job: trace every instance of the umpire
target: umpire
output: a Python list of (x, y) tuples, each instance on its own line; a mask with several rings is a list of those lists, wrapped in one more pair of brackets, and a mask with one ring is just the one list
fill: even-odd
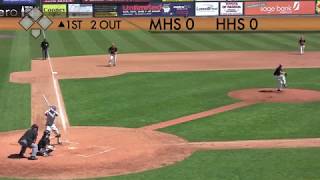
[(24, 158), (25, 157), (24, 154), (26, 151), (26, 150), (28, 147), (32, 149), (32, 153), (30, 157), (27, 159), (32, 160), (37, 160), (36, 155), (38, 151), (38, 147), (36, 143), (35, 143), (37, 138), (38, 132), (38, 125), (34, 124), (33, 124), (30, 129), (27, 130), (19, 140), (18, 142), (21, 146), (21, 149), (19, 155), (20, 158)]
[(45, 38), (41, 43), (42, 53), (43, 60), (46, 60), (48, 57), (48, 52), (49, 44)]

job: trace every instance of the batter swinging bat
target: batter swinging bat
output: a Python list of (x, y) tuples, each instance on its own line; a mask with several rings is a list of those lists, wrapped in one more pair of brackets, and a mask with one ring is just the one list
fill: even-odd
[(44, 94), (42, 95), (48, 107), (50, 106), (50, 105), (45, 95)]

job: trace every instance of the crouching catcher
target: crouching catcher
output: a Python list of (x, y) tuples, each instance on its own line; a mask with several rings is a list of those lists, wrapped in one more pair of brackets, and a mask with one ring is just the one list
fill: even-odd
[(46, 130), (45, 130), (43, 134), (43, 135), (38, 143), (38, 151), (37, 155), (46, 157), (50, 155), (50, 153), (54, 151), (55, 149), (53, 145), (50, 145), (50, 131)]

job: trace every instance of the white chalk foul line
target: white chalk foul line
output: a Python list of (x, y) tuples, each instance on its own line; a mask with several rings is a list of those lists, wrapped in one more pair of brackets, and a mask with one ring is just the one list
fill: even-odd
[[(65, 132), (67, 128), (68, 120), (66, 114), (65, 109), (62, 105), (62, 97), (60, 91), (60, 87), (58, 81), (55, 77), (56, 72), (53, 69), (49, 52), (48, 53), (48, 60), (50, 68), (51, 74), (52, 79), (55, 93), (58, 105), (60, 116), (60, 118), (62, 122), (62, 125)], [(42, 31), (43, 37), (46, 38), (44, 29)]]
[(76, 155), (82, 157), (87, 158), (102, 154), (115, 150), (117, 148), (108, 148), (103, 151), (98, 152), (93, 154), (86, 155), (80, 154)]

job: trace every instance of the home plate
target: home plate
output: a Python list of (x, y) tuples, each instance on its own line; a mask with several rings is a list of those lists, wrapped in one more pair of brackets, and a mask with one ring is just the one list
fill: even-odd
[(67, 148), (70, 150), (78, 149), (76, 148), (78, 147), (71, 146)]

